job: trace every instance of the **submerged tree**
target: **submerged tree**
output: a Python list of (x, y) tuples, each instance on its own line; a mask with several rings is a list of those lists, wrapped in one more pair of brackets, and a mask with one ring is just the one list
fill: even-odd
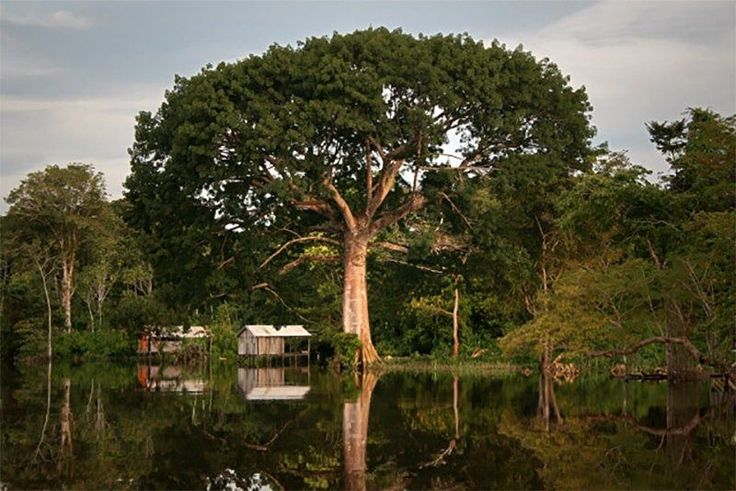
[[(466, 173), (484, 174), (505, 166), (522, 166), (532, 161), (562, 176), (586, 167), (591, 131), (586, 113), (590, 109), (583, 89), (573, 90), (554, 64), (545, 59), (539, 61), (520, 49), (510, 51), (497, 43), (487, 46), (466, 36), (413, 37), (396, 30), (374, 29), (326, 38), (311, 38), (295, 47), (272, 46), (264, 55), (207, 68), (190, 79), (178, 77), (157, 114), (139, 114), (127, 195), (133, 206), (130, 222), (152, 233), (167, 228), (175, 214), (183, 234), (215, 224), (223, 231), (258, 226), (277, 231), (287, 215), (303, 235), (288, 243), (328, 240), (341, 246), (344, 271), (342, 330), (360, 337), (364, 364), (379, 358), (370, 336), (365, 256), (377, 236), (427, 204), (434, 197), (422, 187), (422, 180), (437, 167), (455, 167)], [(457, 142), (456, 155), (447, 157), (449, 141)]]

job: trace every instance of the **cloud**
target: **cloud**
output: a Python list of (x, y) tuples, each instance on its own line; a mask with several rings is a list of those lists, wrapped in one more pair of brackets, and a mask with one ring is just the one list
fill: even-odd
[(537, 32), (517, 33), (502, 40), (512, 47), (523, 41), (523, 46), (539, 58), (547, 57), (559, 66), (562, 72), (569, 75), (573, 86), (584, 85), (593, 106), (593, 122), (598, 128), (600, 136), (608, 141), (614, 149), (629, 148), (632, 159), (656, 171), (666, 170), (665, 161), (653, 151), (643, 123), (652, 120), (676, 119), (687, 107), (704, 106), (726, 114), (736, 113), (736, 95), (733, 88), (736, 80), (736, 12), (730, 3), (638, 2), (606, 2), (591, 5), (546, 26)]
[[(0, 164), (2, 175), (0, 182), (0, 195), (4, 198), (20, 181), (27, 173), (50, 164), (64, 165), (70, 162), (81, 162), (90, 163), (105, 174), (110, 195), (114, 198), (121, 197), (122, 183), (130, 168), (126, 152), (133, 140), (135, 117), (140, 110), (154, 110), (160, 105), (163, 88), (158, 86), (142, 86), (106, 97), (52, 100), (15, 97), (3, 97), (0, 101)], [(3, 200), (0, 204), (0, 213), (4, 212), (7, 207)]]
[(3, 8), (0, 12), (0, 20), (9, 24), (21, 26), (48, 28), (75, 29), (87, 29), (93, 25), (91, 19), (73, 14), (74, 13), (64, 10), (60, 10), (46, 16), (40, 16), (36, 15), (30, 16), (20, 16), (7, 14)]

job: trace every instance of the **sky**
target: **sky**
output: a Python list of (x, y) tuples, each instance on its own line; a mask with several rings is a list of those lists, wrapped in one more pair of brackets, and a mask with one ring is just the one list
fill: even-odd
[(627, 150), (631, 159), (656, 173), (666, 172), (667, 165), (650, 142), (644, 122), (678, 119), (687, 107), (708, 107), (724, 115), (736, 114), (736, 1), (663, 1), (568, 2), (556, 1), (312, 1), (162, 1), (24, 2), (11, 0), (0, 3), (0, 176), (1, 214), (8, 210), (4, 199), (26, 174), (52, 164), (88, 162), (105, 174), (110, 197), (120, 197), (129, 168), (127, 150), (132, 144), (136, 113), (158, 109), (166, 89), (172, 87), (174, 75), (192, 76), (204, 66), (261, 53), (273, 43), (294, 45), (304, 38), (382, 26), (416, 34), (463, 33), (490, 43), (494, 38), (513, 48), (520, 44), (539, 58), (548, 57), (570, 76), (573, 87), (584, 85), (593, 106), (592, 120), (598, 131), (595, 143), (607, 142), (612, 150)]

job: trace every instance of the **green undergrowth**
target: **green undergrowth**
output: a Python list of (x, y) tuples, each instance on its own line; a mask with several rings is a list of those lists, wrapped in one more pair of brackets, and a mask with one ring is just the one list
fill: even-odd
[(488, 373), (496, 375), (510, 375), (520, 372), (523, 366), (499, 361), (479, 360), (460, 357), (456, 359), (452, 358), (410, 357), (385, 357), (378, 363), (371, 366), (371, 370), (392, 372), (396, 371), (419, 372), (441, 372), (464, 373)]

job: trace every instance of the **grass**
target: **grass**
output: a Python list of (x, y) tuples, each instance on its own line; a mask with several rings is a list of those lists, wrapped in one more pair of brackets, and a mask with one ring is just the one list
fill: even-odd
[(509, 363), (497, 361), (483, 361), (467, 358), (440, 358), (442, 359), (407, 357), (385, 357), (378, 363), (371, 366), (372, 370), (383, 372), (446, 372), (460, 374), (480, 374), (511, 375), (520, 372), (523, 367)]

